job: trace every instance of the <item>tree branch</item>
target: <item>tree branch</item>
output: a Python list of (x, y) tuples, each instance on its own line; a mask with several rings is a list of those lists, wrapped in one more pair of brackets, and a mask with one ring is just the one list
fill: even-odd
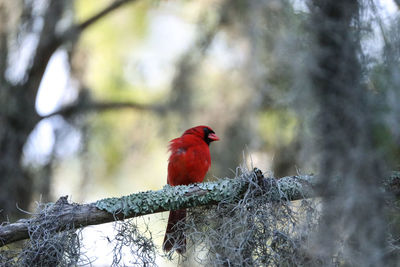
[[(62, 197), (54, 204), (50, 205), (36, 216), (30, 219), (24, 219), (13, 223), (0, 226), (0, 247), (17, 241), (29, 238), (31, 234), (30, 230), (32, 225), (45, 225), (49, 223), (56, 224), (59, 232), (65, 229), (78, 228), (100, 224), (171, 210), (216, 204), (222, 201), (238, 202), (247, 190), (259, 190), (272, 201), (287, 200), (297, 200), (314, 196), (314, 188), (318, 181), (316, 176), (303, 175), (286, 177), (279, 179), (265, 178), (260, 170), (256, 169), (252, 172), (235, 179), (222, 179), (217, 181), (176, 187), (166, 186), (162, 190), (142, 192), (118, 198), (109, 198), (88, 204), (69, 203), (66, 197)], [(384, 189), (398, 197), (400, 196), (400, 172), (394, 172), (391, 176), (385, 179), (383, 185)]]
[(100, 11), (96, 14), (89, 18), (75, 27), (81, 32), (88, 27), (97, 21), (111, 12), (128, 3), (137, 0), (116, 0), (102, 10)]
[(63, 10), (64, 1), (55, 0), (51, 0), (45, 14), (44, 15), (43, 28), (40, 34), (38, 43), (31, 65), (27, 71), (27, 78), (24, 84), (21, 88), (29, 88), (26, 91), (25, 89), (26, 99), (35, 99), (41, 81), (48, 63), (52, 55), (56, 50), (62, 43), (62, 39), (56, 35), (56, 26), (62, 16)]
[(158, 113), (165, 112), (165, 107), (159, 105), (155, 105), (143, 104), (132, 102), (92, 102), (86, 103), (78, 102), (73, 104), (65, 106), (60, 109), (49, 114), (41, 117), (42, 119), (51, 117), (56, 115), (60, 115), (66, 117), (74, 115), (81, 112), (98, 112), (111, 110), (122, 109), (132, 109), (144, 111), (153, 111)]
[(34, 58), (32, 66), (29, 69), (25, 85), (29, 85), (30, 89), (26, 91), (29, 96), (36, 97), (39, 85), (50, 58), (57, 49), (63, 44), (71, 41), (73, 42), (77, 40), (82, 32), (88, 27), (111, 12), (128, 3), (137, 0), (117, 0), (113, 2), (93, 16), (81, 23), (70, 27), (61, 34), (57, 34), (55, 29), (58, 22), (62, 16), (64, 1), (52, 0), (46, 13), (44, 19), (44, 27), (40, 35), (39, 43)]

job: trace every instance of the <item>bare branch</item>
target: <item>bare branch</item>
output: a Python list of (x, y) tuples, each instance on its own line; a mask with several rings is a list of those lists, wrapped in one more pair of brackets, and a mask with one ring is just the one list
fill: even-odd
[(51, 56), (62, 43), (62, 39), (59, 38), (56, 34), (56, 26), (62, 15), (64, 2), (57, 0), (52, 0), (49, 5), (44, 16), (43, 28), (40, 34), (39, 41), (38, 45), (36, 49), (32, 64), (29, 68), (27, 73), (27, 77), (24, 88), (29, 86), (29, 89), (25, 91), (29, 99), (35, 99), (40, 83), (46, 68)]
[[(252, 172), (235, 179), (223, 179), (213, 182), (194, 184), (187, 186), (165, 186), (162, 190), (142, 192), (118, 198), (111, 198), (100, 200), (94, 203), (84, 204), (68, 203), (65, 196), (61, 198), (54, 204), (49, 206), (45, 212), (46, 216), (38, 216), (28, 220), (24, 219), (13, 223), (0, 226), (0, 247), (17, 241), (29, 238), (30, 225), (44, 224), (47, 219), (58, 223), (58, 231), (71, 228), (71, 224), (76, 228), (105, 223), (166, 211), (199, 206), (214, 205), (222, 201), (238, 202), (248, 190), (258, 190), (271, 201), (278, 201), (282, 199), (291, 201), (315, 196), (314, 188), (318, 181), (316, 176), (305, 175), (284, 177), (280, 179), (265, 178), (260, 170), (256, 169)], [(398, 197), (400, 196), (400, 172), (394, 172), (391, 176), (385, 179), (383, 184), (386, 191)]]
[(303, 195), (298, 189), (309, 186), (307, 190), (302, 189), (302, 191), (310, 193), (311, 185), (308, 181), (311, 176), (296, 176), (283, 178), (279, 180), (271, 179), (265, 179), (262, 175), (261, 170), (236, 179), (222, 179), (216, 182), (212, 182), (197, 184), (186, 186), (166, 186), (162, 189), (157, 191), (148, 191), (117, 198), (111, 198), (100, 200), (94, 203), (84, 204), (68, 203), (65, 197), (60, 198), (58, 202), (51, 206), (44, 212), (47, 216), (38, 216), (28, 220), (20, 220), (15, 223), (0, 226), (0, 247), (16, 241), (29, 238), (29, 228), (31, 224), (41, 224), (46, 220), (51, 220), (58, 223), (58, 230), (61, 231), (67, 228), (71, 229), (70, 224), (77, 228), (91, 225), (95, 225), (114, 221), (117, 219), (124, 219), (177, 209), (216, 204), (223, 200), (226, 201), (238, 201), (243, 194), (251, 186), (258, 184), (276, 200), (281, 198), (290, 199), (295, 199), (301, 196), (306, 197), (309, 195)]
[(76, 26), (80, 33), (81, 32), (89, 26), (96, 22), (97, 21), (111, 12), (128, 3), (137, 0), (116, 0), (102, 10), (85, 21)]
[(57, 0), (52, 0), (44, 17), (44, 27), (41, 33), (39, 42), (33, 62), (32, 66), (29, 69), (27, 79), (25, 84), (30, 86), (31, 90), (27, 90), (27, 92), (30, 96), (35, 97), (48, 62), (53, 53), (63, 44), (69, 42), (75, 42), (83, 31), (88, 27), (111, 12), (126, 4), (136, 0), (116, 0), (99, 12), (80, 24), (72, 26), (61, 34), (56, 33), (55, 28), (57, 23), (62, 16), (64, 2)]
[(123, 109), (133, 109), (143, 111), (151, 111), (159, 113), (163, 112), (165, 109), (165, 107), (158, 105), (153, 105), (143, 104), (132, 102), (94, 102), (84, 103), (78, 102), (64, 107), (56, 111), (42, 117), (42, 119), (51, 117), (56, 115), (60, 115), (66, 117), (78, 114), (84, 112), (99, 112), (112, 110)]

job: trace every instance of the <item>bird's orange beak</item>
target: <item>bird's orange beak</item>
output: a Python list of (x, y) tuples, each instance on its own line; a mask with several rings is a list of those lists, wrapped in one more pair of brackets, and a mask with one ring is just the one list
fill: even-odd
[(210, 133), (208, 136), (208, 140), (209, 139), (213, 141), (217, 141), (220, 140), (218, 136), (214, 133)]

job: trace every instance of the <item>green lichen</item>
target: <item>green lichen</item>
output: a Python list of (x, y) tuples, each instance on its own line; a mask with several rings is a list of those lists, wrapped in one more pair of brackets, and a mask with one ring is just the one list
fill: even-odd
[(218, 202), (222, 200), (237, 196), (246, 189), (244, 179), (222, 179), (216, 182), (210, 182), (198, 184), (193, 184), (186, 186), (172, 186), (166, 185), (163, 189), (156, 191), (149, 191), (137, 193), (117, 198), (108, 198), (97, 201), (94, 205), (99, 209), (104, 210), (113, 214), (122, 214), (127, 217), (138, 216), (168, 210), (174, 210), (191, 207), (205, 205)]
[(253, 173), (246, 173), (235, 179), (221, 179), (215, 182), (210, 182), (195, 184), (184, 186), (172, 186), (166, 185), (163, 189), (156, 191), (149, 191), (133, 194), (119, 198), (109, 198), (100, 200), (95, 203), (96, 207), (102, 210), (115, 214), (122, 214), (126, 217), (131, 217), (169, 210), (174, 210), (199, 206), (215, 204), (222, 201), (229, 202), (235, 202), (242, 198), (244, 193), (248, 190), (262, 190), (271, 201), (278, 201), (282, 199), (291, 200), (311, 196), (311, 186), (312, 176), (295, 176), (285, 177), (278, 180), (271, 178), (266, 179), (262, 177), (263, 182), (262, 186), (258, 185), (257, 178)]
[(279, 190), (278, 194), (280, 195), (282, 199), (292, 200), (297, 199), (310, 197), (312, 193), (312, 187), (314, 184), (314, 177), (309, 175), (301, 175), (297, 176), (292, 176), (284, 177), (279, 180), (277, 184), (277, 189)]

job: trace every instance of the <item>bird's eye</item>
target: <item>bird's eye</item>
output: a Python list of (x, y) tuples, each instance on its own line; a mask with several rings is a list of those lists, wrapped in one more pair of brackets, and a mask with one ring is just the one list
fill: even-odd
[(209, 136), (207, 135), (211, 133), (216, 133), (214, 131), (206, 127), (204, 127), (203, 130), (205, 134), (205, 136)]

